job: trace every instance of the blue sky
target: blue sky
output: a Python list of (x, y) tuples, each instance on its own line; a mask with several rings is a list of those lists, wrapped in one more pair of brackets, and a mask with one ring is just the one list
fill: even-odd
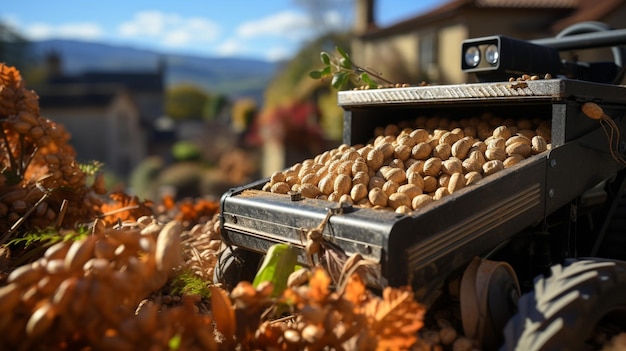
[[(313, 0), (309, 2), (329, 5), (321, 7), (318, 12), (317, 21), (312, 20), (311, 11), (295, 0), (275, 0), (265, 1), (243, 0), (125, 0), (92, 1), (86, 0), (41, 0), (19, 1), (4, 1), (0, 9), (0, 20), (30, 39), (67, 38), (126, 45), (145, 49), (205, 56), (233, 56), (272, 60), (287, 58), (294, 54), (302, 43), (319, 33), (319, 22), (325, 26), (344, 27), (351, 22), (353, 15), (352, 0)], [(382, 25), (387, 25), (423, 12), (446, 1), (444, 0), (376, 0), (377, 22)]]

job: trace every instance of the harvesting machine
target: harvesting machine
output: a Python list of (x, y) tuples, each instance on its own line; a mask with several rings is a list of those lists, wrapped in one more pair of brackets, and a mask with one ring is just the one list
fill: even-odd
[[(521, 133), (520, 121), (549, 126), (548, 147), (458, 190), (446, 193), (424, 206), (407, 212), (379, 209), (353, 202), (304, 197), (296, 191), (286, 195), (263, 190), (269, 177), (229, 191), (221, 199), (221, 233), (230, 248), (220, 258), (219, 280), (232, 284), (241, 279), (251, 279), (266, 251), (275, 243), (288, 243), (299, 249), (299, 264), (309, 265), (302, 228), (315, 228), (327, 218), (322, 235), (348, 255), (357, 254), (378, 264), (385, 286), (412, 285), (418, 300), (430, 306), (443, 296), (458, 297), (464, 334), (477, 340), (484, 349), (555, 350), (582, 349), (595, 329), (626, 331), (626, 199), (624, 192), (626, 143), (622, 137), (626, 127), (626, 86), (621, 85), (624, 71), (624, 51), (618, 46), (626, 43), (626, 30), (612, 30), (596, 23), (580, 23), (554, 38), (528, 41), (496, 36), (465, 40), (462, 45), (462, 70), (477, 75), (476, 83), (419, 86), (338, 92), (338, 103), (344, 109), (343, 144), (351, 146), (371, 144), (376, 132), (389, 125), (408, 126), (416, 120), (445, 119), (449, 125), (461, 128), (474, 118), (486, 123), (491, 115)], [(612, 47), (613, 62), (571, 62), (561, 59), (562, 51)], [(524, 75), (536, 75), (541, 79), (510, 79)], [(595, 112), (583, 111), (591, 105)]]

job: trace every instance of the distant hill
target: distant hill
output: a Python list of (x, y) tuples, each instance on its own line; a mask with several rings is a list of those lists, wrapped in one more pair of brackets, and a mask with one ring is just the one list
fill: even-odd
[(164, 54), (153, 51), (106, 44), (71, 40), (45, 40), (31, 42), (30, 49), (33, 55), (43, 60), (46, 55), (53, 50), (60, 54), (63, 64), (63, 69), (66, 74), (74, 74), (86, 71), (155, 71), (161, 61), (165, 64), (166, 85), (170, 86), (182, 82), (189, 82), (197, 85), (211, 92), (221, 93), (233, 97), (248, 96), (260, 99), (266, 86), (276, 71), (277, 65), (267, 61), (239, 58), (222, 58)]

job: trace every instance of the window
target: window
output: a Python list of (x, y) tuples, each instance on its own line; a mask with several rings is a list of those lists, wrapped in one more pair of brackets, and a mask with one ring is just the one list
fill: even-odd
[(437, 66), (437, 47), (436, 32), (426, 32), (428, 33), (421, 34), (419, 38), (419, 61), (420, 73), (425, 76), (431, 78), (433, 71)]

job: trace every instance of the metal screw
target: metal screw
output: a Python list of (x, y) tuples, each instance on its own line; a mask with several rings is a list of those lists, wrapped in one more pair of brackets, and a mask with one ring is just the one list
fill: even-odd
[(337, 205), (333, 207), (327, 208), (327, 210), (332, 212), (332, 214), (340, 214), (350, 212), (353, 208), (352, 204), (344, 201), (337, 204)]
[(548, 194), (549, 197), (552, 198), (555, 196), (555, 192), (554, 189), (549, 189)]
[(289, 191), (288, 194), (290, 196), (290, 200), (293, 201), (298, 201), (302, 200), (302, 196), (301, 192), (297, 191)]

